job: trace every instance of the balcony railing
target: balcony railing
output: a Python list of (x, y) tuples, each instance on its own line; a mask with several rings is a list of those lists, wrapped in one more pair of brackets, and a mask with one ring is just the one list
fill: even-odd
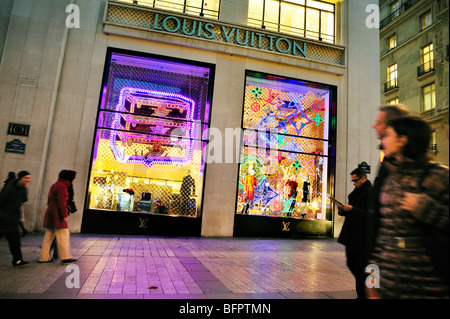
[(384, 91), (385, 93), (392, 90), (396, 88), (398, 88), (398, 79), (396, 78), (390, 80), (384, 84)]
[(417, 76), (419, 77), (435, 70), (435, 60), (431, 60), (417, 67)]
[(429, 150), (435, 153), (437, 153), (437, 144), (432, 144), (429, 146)]
[(380, 24), (379, 28), (381, 29), (387, 25), (393, 20), (399, 16), (404, 12), (410, 8), (416, 3), (420, 1), (421, 0), (409, 0), (404, 3), (397, 9), (385, 18), (380, 21)]

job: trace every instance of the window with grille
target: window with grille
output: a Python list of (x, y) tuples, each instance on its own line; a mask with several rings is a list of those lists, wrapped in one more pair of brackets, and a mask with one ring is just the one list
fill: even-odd
[(398, 80), (397, 63), (395, 63), (387, 67), (387, 81), (385, 84), (385, 91), (387, 91), (398, 87)]
[(204, 150), (206, 146), (205, 133), (209, 125), (211, 87), (213, 72), (212, 66), (126, 52), (109, 49), (105, 69), (104, 84), (98, 114), (88, 190), (89, 197), (87, 204), (89, 209), (99, 210), (200, 217), (205, 165)]
[(434, 59), (433, 44), (431, 43), (421, 49), (421, 66), (422, 66), (421, 70), (424, 74), (434, 69)]
[(335, 5), (324, 1), (302, 0), (249, 0), (248, 20), (247, 24), (251, 26), (260, 27), (270, 30), (286, 33), (317, 40), (333, 43), (335, 42)]

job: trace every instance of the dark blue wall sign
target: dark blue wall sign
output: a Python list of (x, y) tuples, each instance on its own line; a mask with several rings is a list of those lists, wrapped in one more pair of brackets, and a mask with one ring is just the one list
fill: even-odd
[(26, 144), (22, 143), (20, 140), (16, 139), (13, 139), (15, 140), (6, 143), (6, 145), (5, 152), (12, 153), (20, 154), (24, 154), (25, 152), (25, 150)]

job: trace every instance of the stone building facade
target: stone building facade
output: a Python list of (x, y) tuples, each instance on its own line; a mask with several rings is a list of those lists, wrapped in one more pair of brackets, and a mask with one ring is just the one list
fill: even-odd
[(398, 1), (380, 1), (380, 73), (381, 90), (380, 98), (382, 103), (396, 102), (407, 105), (414, 114), (422, 116), (430, 122), (433, 130), (433, 139), (431, 147), (436, 154), (436, 160), (449, 165), (449, 126), (448, 122), (449, 94), (449, 1), (424, 1), (413, 0), (405, 1)]
[[(0, 64), (0, 143), (6, 147), (0, 156), (0, 172), (4, 177), (10, 171), (29, 170), (33, 179), (29, 187), (29, 200), (25, 205), (26, 225), (29, 230), (42, 231), (48, 191), (62, 169), (77, 170), (74, 188), (78, 211), (69, 218), (71, 232), (133, 233), (151, 235), (240, 236), (337, 236), (343, 223), (328, 198), (329, 194), (344, 202), (351, 189), (350, 172), (362, 163), (369, 169), (369, 178), (374, 179), (379, 162), (378, 141), (372, 128), (379, 104), (379, 30), (366, 25), (368, 5), (377, 4), (370, 0), (280, 1), (278, 7), (261, 11), (263, 1), (248, 0), (194, 1), (191, 7), (183, 1), (41, 0), (7, 0), (1, 2)], [(286, 29), (293, 12), (300, 14), (307, 25), (295, 25), (294, 31)], [(182, 186), (190, 173), (195, 188)], [(287, 185), (297, 185), (297, 192), (287, 192)], [(230, 143), (226, 139), (228, 132), (237, 132)], [(178, 136), (169, 135), (176, 128), (180, 128)], [(251, 152), (263, 149), (264, 156)], [(278, 11), (279, 22), (271, 18)]]

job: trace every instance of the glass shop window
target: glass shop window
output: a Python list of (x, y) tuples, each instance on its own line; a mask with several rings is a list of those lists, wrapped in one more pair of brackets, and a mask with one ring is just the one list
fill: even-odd
[(248, 71), (246, 76), (243, 123), (243, 139), (240, 164), (236, 214), (243, 214), (325, 220), (331, 220), (330, 202), (328, 196), (334, 192), (335, 145), (335, 89), (325, 86), (301, 81), (266, 75)]
[(140, 213), (200, 217), (205, 161), (203, 156), (207, 141), (202, 139), (209, 124), (209, 111), (211, 88), (211, 67), (166, 60), (159, 58), (134, 55), (109, 51), (106, 64), (105, 79), (98, 116), (92, 162), (89, 180), (87, 205), (89, 209)]

